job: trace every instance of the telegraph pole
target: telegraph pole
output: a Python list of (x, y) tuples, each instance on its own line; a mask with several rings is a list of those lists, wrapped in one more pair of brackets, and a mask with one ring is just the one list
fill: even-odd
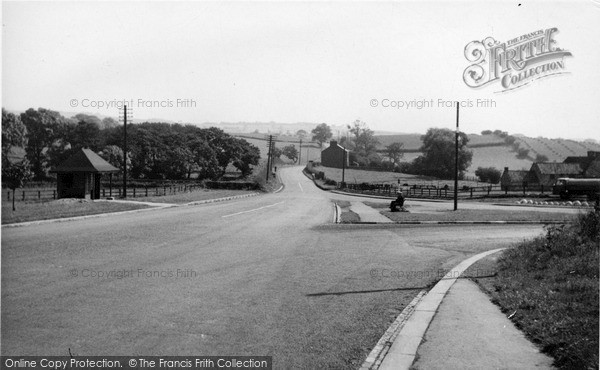
[(127, 105), (124, 105), (123, 108), (124, 135), (123, 140), (123, 192), (122, 197), (125, 198), (127, 197), (127, 117), (128, 119)]
[(269, 135), (268, 147), (267, 166), (266, 176), (266, 180), (268, 183), (270, 172), (271, 161), (272, 149), (272, 135)]
[(301, 161), (302, 145), (302, 138), (300, 139), (299, 148), (299, 153), (298, 164), (301, 165)]
[(342, 171), (342, 186), (345, 182), (345, 176), (346, 158), (346, 150), (344, 146), (343, 150), (343, 154)]
[(457, 100), (456, 105), (456, 122), (455, 145), (455, 167), (454, 190), (454, 211), (458, 210), (457, 209), (458, 199), (458, 158), (459, 158), (458, 154), (459, 126), (459, 103)]

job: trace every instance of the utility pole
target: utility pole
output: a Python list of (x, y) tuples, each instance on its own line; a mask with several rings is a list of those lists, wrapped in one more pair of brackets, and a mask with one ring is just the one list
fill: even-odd
[(457, 100), (456, 105), (456, 122), (455, 145), (455, 167), (454, 190), (454, 211), (458, 210), (457, 209), (458, 199), (458, 158), (459, 158), (458, 154), (459, 126), (459, 103)]
[(299, 153), (298, 164), (301, 165), (301, 161), (302, 145), (302, 138), (300, 138), (299, 147), (300, 145), (299, 149)]
[(124, 105), (123, 108), (124, 135), (123, 140), (123, 193), (122, 197), (125, 198), (127, 197), (127, 120), (128, 118), (127, 105)]
[(268, 148), (267, 163), (266, 180), (268, 183), (270, 172), (271, 161), (272, 149), (272, 139), (273, 139), (272, 135), (269, 135)]
[(345, 182), (345, 176), (346, 158), (346, 150), (344, 146), (343, 150), (343, 154), (342, 171), (342, 184), (346, 183)]

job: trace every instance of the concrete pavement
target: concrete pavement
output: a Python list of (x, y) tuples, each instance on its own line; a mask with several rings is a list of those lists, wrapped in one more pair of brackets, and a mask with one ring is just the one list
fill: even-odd
[(417, 360), (411, 366), (416, 369), (551, 369), (553, 359), (544, 354), (532, 343), (513, 324), (475, 283), (469, 280), (462, 279), (457, 281), (444, 299), (428, 329), (422, 343), (417, 352)]
[(485, 252), (469, 258), (462, 262), (449, 272), (425, 295), (412, 302), (399, 316), (400, 322), (396, 322), (390, 327), (395, 333), (386, 333), (382, 339), (387, 338), (388, 343), (375, 348), (368, 357), (361, 369), (526, 369), (534, 368), (552, 369), (552, 358), (541, 353), (513, 324), (474, 282), (458, 278), (467, 268), (480, 259), (501, 250), (501, 249)]
[(351, 202), (350, 210), (354, 212), (359, 215), (361, 222), (366, 222), (389, 223), (394, 222), (388, 218), (384, 216), (377, 210), (373, 208), (368, 206), (361, 202)]

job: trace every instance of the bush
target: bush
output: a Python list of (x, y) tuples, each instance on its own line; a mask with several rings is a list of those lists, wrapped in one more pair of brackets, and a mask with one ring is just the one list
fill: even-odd
[(517, 151), (517, 158), (522, 159), (523, 159), (527, 158), (529, 154), (529, 150), (524, 148), (519, 148)]
[(485, 130), (481, 132), (481, 135), (490, 135), (494, 133), (490, 130)]
[(501, 176), (501, 172), (497, 169), (493, 167), (488, 167), (486, 168), (482, 167), (477, 167), (479, 168), (475, 171), (475, 175), (479, 177), (479, 179), (483, 182), (488, 182), (493, 184), (497, 184), (500, 180)]

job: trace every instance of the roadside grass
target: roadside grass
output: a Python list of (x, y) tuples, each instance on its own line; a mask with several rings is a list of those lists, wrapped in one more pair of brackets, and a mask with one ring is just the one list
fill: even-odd
[(363, 202), (367, 205), (376, 209), (381, 209), (380, 213), (394, 221), (536, 221), (540, 222), (547, 221), (558, 221), (571, 222), (576, 220), (576, 215), (554, 212), (524, 211), (516, 212), (505, 210), (486, 210), (460, 209), (456, 211), (448, 210), (440, 210), (429, 213), (412, 213), (410, 204), (404, 206), (410, 212), (389, 212), (389, 204), (370, 202)]
[(335, 202), (340, 208), (342, 212), (340, 218), (340, 222), (343, 223), (350, 223), (359, 222), (360, 218), (358, 214), (350, 210), (349, 208), (351, 205), (350, 201), (339, 200)]
[(72, 199), (57, 200), (33, 202), (16, 202), (16, 211), (12, 212), (12, 203), (8, 201), (3, 201), (1, 208), (2, 212), (1, 217), (1, 223), (6, 224), (50, 219), (71, 217), (104, 213), (116, 212), (146, 208), (148, 206), (141, 204), (118, 203), (104, 202), (96, 202)]
[[(512, 321), (532, 339), (546, 353), (555, 359), (555, 366), (566, 369), (597, 369), (599, 365), (598, 351), (599, 345), (599, 279), (600, 212), (591, 211), (587, 214), (580, 216), (575, 224), (547, 227), (546, 234), (531, 241), (525, 242), (507, 250), (499, 256), (479, 261), (466, 272), (467, 276), (471, 275), (478, 276), (473, 278)], [(486, 278), (481, 275), (493, 275)]]
[(226, 197), (256, 193), (257, 191), (235, 190), (222, 190), (204, 189), (202, 190), (198, 190), (172, 195), (148, 197), (132, 198), (126, 198), (129, 200), (143, 202), (165, 203), (184, 204), (196, 201), (221, 198)]

